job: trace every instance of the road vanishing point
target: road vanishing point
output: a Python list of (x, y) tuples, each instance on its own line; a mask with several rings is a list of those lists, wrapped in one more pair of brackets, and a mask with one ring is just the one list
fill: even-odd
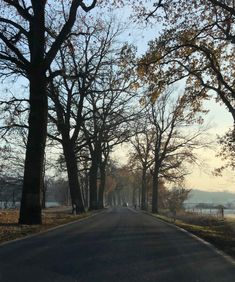
[(211, 246), (206, 244), (173, 226), (159, 220), (150, 215), (127, 208), (113, 208), (86, 219), (28, 238), (1, 245), (0, 250), (0, 282), (52, 282), (130, 282), (134, 281), (143, 282), (231, 282), (235, 282), (235, 265), (231, 261), (214, 250)]

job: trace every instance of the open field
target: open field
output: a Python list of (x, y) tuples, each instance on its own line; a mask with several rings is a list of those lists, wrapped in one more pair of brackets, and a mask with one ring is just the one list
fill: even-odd
[(80, 215), (71, 215), (71, 209), (68, 209), (68, 207), (54, 208), (47, 209), (43, 211), (43, 225), (31, 225), (33, 226), (25, 225), (18, 225), (19, 210), (0, 210), (0, 243), (11, 240), (29, 235), (35, 233), (41, 232), (50, 228), (67, 223), (89, 216), (92, 213), (87, 213)]

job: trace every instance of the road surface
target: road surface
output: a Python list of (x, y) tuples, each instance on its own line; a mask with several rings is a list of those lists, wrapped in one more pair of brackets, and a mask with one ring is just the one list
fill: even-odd
[(0, 282), (43, 282), (52, 281), (59, 282), (63, 281), (70, 282), (130, 282), (134, 281), (143, 282), (147, 281), (156, 282), (235, 282), (235, 266), (208, 246), (193, 238), (187, 234), (152, 217), (143, 213), (133, 211), (127, 208), (115, 208), (89, 218), (34, 237), (0, 246)]

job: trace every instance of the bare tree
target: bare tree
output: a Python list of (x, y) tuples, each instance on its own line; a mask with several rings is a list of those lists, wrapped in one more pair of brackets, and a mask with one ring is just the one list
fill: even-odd
[(141, 186), (141, 209), (145, 210), (147, 207), (147, 175), (153, 163), (153, 146), (155, 139), (155, 132), (146, 124), (146, 120), (145, 120), (143, 125), (140, 126), (142, 126), (141, 130), (137, 129), (137, 132), (136, 136), (130, 140), (133, 148), (133, 150), (130, 155), (130, 162), (134, 164), (134, 166), (140, 169), (142, 173)]
[[(200, 109), (195, 109), (195, 107), (189, 99), (187, 99), (187, 95), (183, 95), (174, 100), (170, 98), (173, 92), (168, 90), (161, 95), (155, 104), (151, 103), (149, 109), (149, 123), (153, 126), (155, 133), (155, 139), (153, 147), (153, 157), (154, 161), (152, 171), (153, 182), (152, 193), (152, 212), (158, 213), (158, 186), (161, 178), (171, 182), (182, 181), (188, 172), (185, 166), (186, 162), (195, 162), (196, 158), (194, 151), (196, 149), (207, 145), (206, 141), (202, 142), (202, 137), (207, 128), (200, 126), (202, 120), (200, 116)], [(189, 126), (199, 124), (199, 127), (190, 131)]]
[[(96, 87), (93, 93), (87, 97), (88, 105), (87, 113), (89, 118), (85, 122), (83, 130), (88, 143), (88, 147), (90, 152), (91, 161), (90, 172), (90, 209), (103, 208), (106, 174), (105, 170), (110, 153), (117, 145), (126, 141), (134, 134), (132, 125), (138, 117), (139, 111), (134, 106), (137, 99), (134, 86), (136, 83), (136, 79), (133, 73), (128, 70), (128, 75), (125, 70), (122, 70), (113, 64), (111, 64), (106, 75)], [(100, 184), (98, 189), (97, 184), (98, 172), (100, 177)]]
[[(90, 119), (89, 115), (83, 107), (87, 108), (87, 97), (91, 95), (104, 95), (97, 88), (105, 78), (109, 76), (108, 69), (110, 64), (117, 60), (114, 50), (115, 41), (120, 32), (120, 28), (113, 28), (112, 21), (108, 23), (100, 20), (90, 24), (86, 23), (81, 36), (77, 38), (77, 35), (71, 37), (60, 50), (60, 57), (56, 61), (60, 69), (63, 69), (64, 74), (55, 78), (50, 84), (49, 94), (50, 100), (50, 105), (49, 116), (51, 123), (49, 136), (56, 141), (62, 144), (67, 170), (71, 195), (72, 203), (76, 208), (76, 212), (84, 212), (84, 207), (83, 198), (78, 177), (78, 169), (77, 165), (78, 159), (76, 156), (85, 145), (81, 131), (85, 121)], [(105, 85), (110, 88), (110, 85)]]
[[(51, 31), (47, 24), (47, 14), (51, 17), (58, 15), (58, 12), (53, 11), (49, 1), (39, 0), (35, 1), (21, 0), (1, 0), (0, 37), (0, 54), (2, 75), (8, 75), (17, 73), (26, 77), (29, 82), (29, 100), (30, 110), (28, 124), (29, 122), (29, 128), (24, 171), (23, 192), (22, 196), (19, 223), (24, 224), (41, 224), (41, 205), (40, 194), (42, 185), (44, 152), (46, 139), (47, 127), (47, 87), (48, 79), (47, 72), (59, 49), (64, 41), (70, 33), (76, 19), (77, 12), (80, 7), (86, 13), (95, 7), (96, 0), (92, 1), (91, 5), (87, 6), (83, 1), (76, 0), (69, 4), (62, 0), (61, 5), (66, 4), (66, 15), (62, 28)], [(51, 46), (47, 46), (46, 41), (46, 37), (52, 37), (52, 42)]]

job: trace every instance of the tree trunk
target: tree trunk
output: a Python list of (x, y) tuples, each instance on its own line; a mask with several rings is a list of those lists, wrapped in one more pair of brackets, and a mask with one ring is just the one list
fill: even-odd
[(143, 168), (142, 177), (142, 184), (141, 199), (141, 208), (142, 210), (146, 210), (146, 194), (147, 180), (146, 175), (147, 173), (146, 168)]
[(87, 171), (85, 173), (85, 199), (84, 204), (85, 202), (85, 207), (88, 208), (89, 206), (89, 175)]
[(80, 184), (78, 178), (78, 174), (77, 161), (75, 153), (73, 147), (68, 140), (65, 142), (63, 142), (63, 150), (65, 158), (68, 177), (70, 192), (71, 199), (72, 203), (73, 211), (77, 214), (85, 212), (84, 204), (82, 196)]
[(149, 203), (149, 196), (148, 185), (146, 185), (146, 208), (148, 211)]
[(157, 165), (155, 165), (155, 167), (153, 175), (153, 179), (152, 194), (152, 213), (158, 213), (159, 209), (158, 211), (158, 188), (159, 178), (158, 180), (159, 176), (159, 171), (157, 167)]
[(95, 152), (92, 157), (92, 162), (89, 173), (89, 185), (90, 203), (89, 210), (95, 210), (98, 208), (97, 189), (97, 185), (98, 167), (98, 160), (97, 155)]
[(47, 132), (47, 104), (46, 81), (45, 76), (40, 73), (36, 72), (31, 74), (30, 85), (30, 102), (29, 125), (28, 138), (27, 142), (25, 164), (23, 186), (20, 214), (19, 223), (22, 224), (42, 224), (41, 211), (41, 194), (43, 183), (44, 154)]
[(43, 182), (42, 193), (42, 197), (41, 201), (42, 209), (45, 209), (46, 207), (46, 198), (47, 184), (45, 180), (45, 178)]
[(47, 104), (46, 77), (45, 70), (43, 65), (45, 53), (45, 7), (46, 1), (33, 1), (32, 4), (33, 12), (34, 16), (30, 23), (29, 36), (30, 62), (30, 68), (28, 71), (30, 94), (29, 100), (30, 106), (28, 125), (29, 126), (24, 171), (23, 186), (21, 204), (19, 222), (21, 224), (42, 224), (41, 211), (41, 201), (40, 196), (43, 183), (43, 173), (44, 155), (47, 132), (47, 112), (48, 108)]
[(103, 209), (104, 207), (104, 195), (106, 179), (106, 163), (103, 161), (100, 166), (100, 184), (99, 188), (98, 203), (98, 207), (99, 209)]

